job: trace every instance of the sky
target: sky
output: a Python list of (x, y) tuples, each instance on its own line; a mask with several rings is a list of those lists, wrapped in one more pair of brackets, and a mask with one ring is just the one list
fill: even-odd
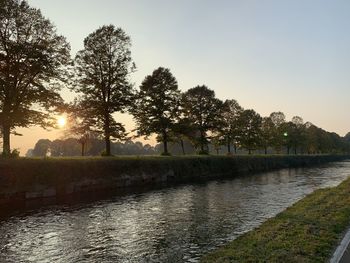
[[(265, 117), (274, 111), (283, 111), (289, 120), (296, 114), (324, 129), (336, 132), (343, 136), (350, 130), (349, 114), (350, 110), (350, 54), (349, 50), (350, 44), (350, 0), (219, 0), (215, 1), (203, 0), (179, 0), (175, 1), (155, 0), (62, 0), (58, 1), (36, 0), (28, 0), (30, 5), (41, 9), (43, 15), (49, 18), (56, 26), (58, 33), (65, 36), (70, 43), (72, 57), (83, 48), (83, 41), (86, 36), (103, 25), (112, 24), (125, 30), (132, 40), (132, 55), (138, 70), (130, 77), (137, 88), (145, 77), (160, 66), (169, 68), (178, 81), (180, 89), (184, 91), (195, 86), (204, 84), (215, 91), (219, 99), (235, 99), (246, 109), (252, 108)], [(21, 154), (25, 154), (28, 148), (33, 148), (36, 141), (41, 138), (56, 139), (63, 135), (61, 130), (45, 131), (36, 127), (28, 129), (17, 129), (23, 136), (12, 137), (12, 148), (20, 148)], [(132, 117), (127, 115), (117, 115), (118, 120), (124, 123), (129, 131), (133, 127)], [(62, 97), (68, 101), (73, 99), (75, 95), (63, 90)]]

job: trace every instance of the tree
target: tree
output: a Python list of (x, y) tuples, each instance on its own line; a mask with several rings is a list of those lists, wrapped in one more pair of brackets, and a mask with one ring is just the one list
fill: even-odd
[(65, 75), (65, 66), (70, 62), (70, 47), (65, 38), (57, 34), (55, 28), (50, 21), (41, 14), (40, 10), (30, 7), (26, 1), (14, 0), (2, 0), (0, 7), (0, 122), (3, 138), (3, 155), (10, 155), (10, 133), (14, 133), (16, 127), (27, 127), (33, 125), (39, 125), (44, 128), (55, 125), (55, 121), (51, 113), (59, 108), (62, 102), (61, 98), (58, 91)]
[(87, 111), (85, 111), (83, 105), (79, 103), (76, 100), (66, 108), (70, 109), (68, 111), (67, 123), (68, 123), (66, 131), (66, 137), (71, 137), (76, 138), (78, 142), (81, 146), (81, 156), (85, 156), (89, 139), (95, 136), (92, 130), (90, 119), (90, 116), (86, 115)]
[(241, 134), (241, 140), (242, 146), (248, 150), (249, 154), (251, 154), (252, 150), (258, 149), (260, 145), (261, 135), (261, 127), (262, 119), (260, 115), (253, 110), (244, 110), (240, 116)]
[(173, 129), (178, 115), (180, 114), (179, 109), (180, 93), (176, 79), (167, 68), (160, 67), (153, 71), (152, 75), (146, 76), (140, 87), (140, 90), (137, 95), (137, 99), (133, 111), (134, 118), (137, 126), (136, 129), (139, 136), (143, 135), (148, 136), (154, 133), (158, 134), (158, 141), (163, 142), (164, 148), (164, 155), (169, 155), (168, 148), (169, 134)]
[(222, 102), (215, 97), (215, 92), (207, 87), (203, 85), (204, 86), (197, 86), (188, 90), (188, 91), (183, 94), (183, 108), (184, 116), (189, 120), (193, 127), (195, 131), (198, 131), (199, 137), (196, 136), (192, 137), (196, 145), (199, 145), (201, 154), (207, 154), (208, 152), (207, 148), (208, 142), (207, 132), (218, 128), (220, 117), (220, 109), (222, 106)]
[(179, 114), (177, 118), (176, 122), (172, 130), (171, 136), (172, 140), (180, 144), (181, 150), (183, 155), (187, 154), (186, 153), (185, 148), (185, 142), (188, 141), (188, 138), (191, 138), (193, 133), (193, 128), (190, 122), (187, 118), (185, 118)]
[(285, 135), (284, 137), (286, 131), (282, 128), (284, 128), (284, 123), (286, 122), (284, 113), (282, 112), (274, 112), (270, 114), (270, 117), (274, 125), (274, 129), (273, 144), (274, 147), (277, 152), (281, 152), (282, 146), (284, 145), (285, 137)]
[(233, 143), (235, 154), (237, 150), (237, 144), (240, 133), (239, 126), (239, 118), (242, 112), (243, 112), (243, 108), (240, 106), (236, 100), (226, 100), (223, 105), (221, 112), (219, 129), (218, 133), (224, 143), (227, 147), (228, 154), (231, 154), (231, 146)]
[(298, 116), (294, 116), (291, 122), (293, 125), (292, 133), (290, 134), (292, 139), (291, 142), (294, 149), (294, 154), (297, 154), (298, 147), (300, 148), (304, 145), (305, 141), (305, 127), (304, 122), (302, 118)]
[(264, 153), (267, 154), (267, 151), (268, 147), (272, 145), (275, 132), (274, 128), (275, 128), (274, 124), (272, 121), (270, 117), (265, 117), (262, 119), (261, 130), (261, 142), (262, 146), (264, 149)]
[(37, 141), (33, 150), (33, 156), (40, 157), (46, 157), (49, 152), (51, 144), (51, 141), (47, 139), (41, 139)]
[(135, 67), (132, 61), (130, 49), (131, 45), (131, 40), (121, 28), (116, 28), (112, 25), (101, 27), (86, 37), (84, 41), (84, 49), (78, 52), (75, 59), (76, 80), (76, 84), (73, 89), (81, 95), (78, 100), (85, 112), (85, 116), (89, 116), (89, 125), (95, 128), (95, 131), (103, 135), (105, 141), (106, 155), (111, 155), (111, 138), (121, 139), (125, 137), (125, 130), (123, 124), (116, 122), (112, 115), (117, 112), (123, 112), (131, 105), (132, 91), (132, 86), (129, 80), (129, 76)]

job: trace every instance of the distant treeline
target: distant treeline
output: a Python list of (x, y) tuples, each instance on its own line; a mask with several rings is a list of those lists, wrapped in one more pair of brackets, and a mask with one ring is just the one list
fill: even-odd
[[(66, 139), (59, 139), (51, 141), (47, 139), (42, 139), (38, 140), (33, 149), (29, 149), (26, 154), (27, 157), (41, 157), (50, 156), (54, 157), (77, 156), (81, 156), (81, 145), (76, 138), (68, 138)], [(144, 144), (140, 142), (134, 142), (129, 140), (125, 142), (113, 142), (111, 145), (112, 154), (117, 155), (153, 155), (158, 154), (157, 148), (152, 146), (148, 144)], [(100, 156), (105, 149), (104, 141), (99, 139), (93, 138), (86, 144), (85, 155), (90, 156)]]
[[(33, 149), (29, 149), (26, 154), (27, 157), (44, 157), (48, 156), (57, 157), (80, 156), (82, 155), (82, 145), (78, 138), (68, 138), (66, 139), (59, 139), (51, 141), (47, 139), (42, 139), (38, 140)], [(320, 129), (318, 134), (312, 144), (301, 144), (295, 153), (299, 154), (316, 153), (341, 153), (350, 152), (350, 133), (340, 139), (336, 134), (326, 133)], [(123, 142), (112, 142), (111, 147), (111, 153), (114, 155), (158, 155), (162, 153), (163, 148), (163, 144), (159, 143), (154, 146), (140, 142), (134, 142), (130, 140)], [(189, 139), (184, 138), (182, 142), (174, 140), (169, 143), (169, 152), (174, 155), (191, 155), (196, 154), (196, 149)], [(103, 140), (96, 138), (91, 138), (86, 142), (84, 155), (89, 156), (99, 156), (104, 154), (105, 148), (105, 143)], [(288, 153), (288, 148), (284, 146), (277, 151), (272, 147), (268, 147), (266, 149), (259, 149), (254, 152), (258, 154), (267, 154)], [(227, 147), (222, 145), (208, 144), (208, 152), (212, 154), (223, 154), (227, 153)], [(247, 150), (243, 148), (236, 149), (236, 154), (248, 154)], [(338, 140), (340, 148), (334, 147)], [(313, 128), (308, 132), (314, 133)]]
[[(127, 112), (133, 115), (136, 125), (137, 136), (146, 136), (157, 135), (157, 141), (163, 145), (162, 155), (170, 154), (168, 145), (178, 145), (182, 154), (194, 152), (201, 154), (221, 151), (224, 146), (229, 154), (241, 150), (248, 152), (326, 153), (349, 152), (349, 143), (347, 139), (321, 129), (297, 116), (286, 122), (283, 112), (275, 112), (267, 117), (262, 117), (254, 110), (244, 109), (233, 99), (222, 101), (215, 96), (215, 92), (204, 85), (199, 85), (184, 92), (180, 91), (177, 81), (168, 68), (159, 67), (144, 79), (139, 89), (135, 89), (129, 78), (136, 68), (131, 55), (131, 39), (123, 30), (112, 25), (102, 26), (87, 36), (83, 41), (84, 47), (78, 52), (73, 60), (70, 55), (70, 46), (65, 37), (59, 35), (50, 20), (44, 17), (38, 9), (29, 6), (28, 1), (14, 0), (3, 0), (0, 6), (0, 124), (3, 141), (3, 155), (7, 156), (11, 155), (10, 134), (16, 134), (16, 128), (35, 125), (43, 127), (56, 127), (55, 114), (68, 114), (68, 136), (76, 139), (48, 142), (51, 156), (74, 155), (78, 152), (76, 141), (81, 146), (80, 155), (96, 155), (129, 154), (130, 142), (122, 143), (112, 143), (113, 140), (125, 141), (130, 140), (123, 124), (115, 120), (115, 113)], [(63, 87), (68, 87), (77, 95), (73, 103), (65, 103), (58, 90)], [(145, 145), (139, 148), (143, 154), (152, 154), (159, 151)], [(39, 149), (33, 149), (40, 157), (43, 152)]]

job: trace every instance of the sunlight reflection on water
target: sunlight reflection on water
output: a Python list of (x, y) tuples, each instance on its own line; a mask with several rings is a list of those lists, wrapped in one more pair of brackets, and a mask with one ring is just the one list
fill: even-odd
[(0, 262), (144, 262), (196, 262), (201, 255), (223, 244), (252, 229), (316, 189), (336, 185), (350, 175), (350, 161), (325, 165), (319, 168), (289, 169), (242, 177), (231, 180), (211, 181), (205, 184), (186, 185), (149, 192), (70, 206), (59, 205), (47, 207), (30, 212), (24, 212), (0, 221)]

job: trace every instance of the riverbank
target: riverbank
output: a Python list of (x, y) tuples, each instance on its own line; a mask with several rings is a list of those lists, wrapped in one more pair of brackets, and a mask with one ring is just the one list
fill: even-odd
[(201, 262), (205, 263), (214, 262), (309, 262), (328, 262), (332, 256), (335, 248), (339, 243), (350, 223), (350, 178), (336, 187), (318, 190), (298, 202), (275, 217), (268, 220), (259, 227), (254, 230), (242, 235), (227, 245), (203, 257)]
[(0, 205), (22, 204), (31, 200), (38, 200), (50, 198), (64, 198), (68, 196), (86, 193), (91, 194), (109, 191), (119, 192), (140, 187), (148, 187), (205, 181), (210, 179), (225, 178), (231, 178), (250, 173), (255, 173), (290, 167), (302, 167), (322, 164), (328, 162), (345, 160), (348, 156), (336, 155), (326, 155), (282, 156), (277, 155), (273, 156), (237, 156), (233, 157), (221, 156), (155, 157), (124, 157), (102, 158), (62, 158), (30, 159), (26, 158), (16, 159), (0, 159)]

